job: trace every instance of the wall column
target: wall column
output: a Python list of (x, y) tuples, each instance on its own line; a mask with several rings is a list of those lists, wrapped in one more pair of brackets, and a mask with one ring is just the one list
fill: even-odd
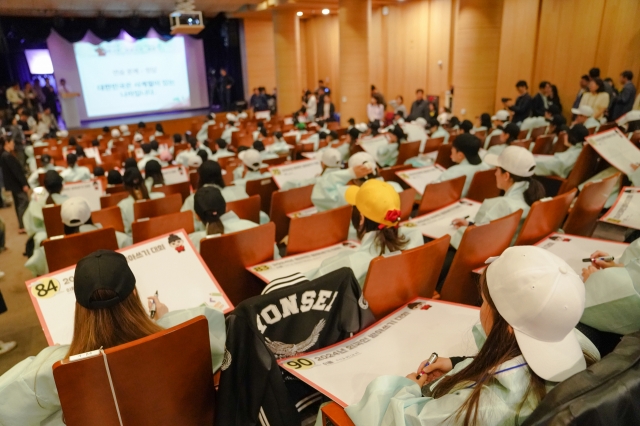
[(291, 114), (301, 108), (301, 91), (302, 89), (300, 75), (301, 60), (300, 49), (300, 31), (299, 18), (297, 17), (295, 9), (275, 9), (273, 12), (273, 19), (275, 54), (276, 83), (277, 91), (277, 106), (279, 115), (284, 115)]
[(343, 126), (352, 117), (358, 122), (368, 121), (366, 113), (366, 106), (370, 99), (369, 60), (369, 29), (371, 17), (371, 0), (339, 0), (340, 74), (339, 72), (340, 99), (334, 99), (336, 109), (340, 112)]
[[(453, 112), (460, 120), (467, 119), (474, 121), (476, 117), (485, 112), (494, 113), (497, 83), (503, 4), (503, 0), (459, 0), (454, 43), (453, 75), (452, 80), (454, 88)], [(501, 94), (506, 97), (516, 98), (517, 94), (513, 86), (513, 92)], [(517, 34), (509, 34), (508, 37), (517, 37)]]

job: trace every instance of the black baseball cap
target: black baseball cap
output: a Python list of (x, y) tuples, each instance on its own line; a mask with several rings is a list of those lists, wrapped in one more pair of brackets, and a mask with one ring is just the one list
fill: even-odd
[(478, 153), (480, 149), (482, 144), (479, 138), (471, 134), (464, 133), (457, 136), (451, 145), (458, 151), (462, 152), (467, 160), (470, 164), (475, 165), (480, 164), (482, 160), (480, 158)]
[(571, 144), (575, 145), (575, 144), (584, 142), (587, 136), (589, 136), (589, 130), (582, 124), (576, 124), (572, 126), (568, 132), (568, 139)]
[(143, 180), (140, 171), (136, 168), (126, 168), (123, 178), (124, 185), (127, 187), (133, 187), (141, 184)]
[(221, 168), (218, 162), (211, 160), (206, 160), (202, 164), (198, 169), (199, 179), (204, 183), (214, 183), (222, 177), (222, 173)]
[(63, 178), (59, 175), (57, 171), (53, 170), (49, 170), (45, 173), (44, 177), (44, 181), (43, 183), (45, 187), (46, 188), (52, 188), (63, 184)]
[[(136, 279), (124, 255), (110, 250), (98, 250), (80, 260), (76, 267), (74, 277), (74, 291), (77, 303), (87, 309), (100, 309), (112, 307), (125, 300), (135, 290)], [(111, 290), (117, 295), (107, 300), (92, 300), (91, 297), (96, 290)]]
[(194, 197), (194, 209), (196, 213), (204, 223), (211, 223), (220, 218), (226, 211), (226, 202), (221, 193), (220, 190), (212, 186), (206, 186), (197, 190)]

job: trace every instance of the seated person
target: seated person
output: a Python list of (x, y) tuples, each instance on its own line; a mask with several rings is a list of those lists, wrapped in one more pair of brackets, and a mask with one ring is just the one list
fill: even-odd
[(175, 162), (184, 166), (184, 167), (188, 167), (189, 159), (194, 156), (196, 156), (199, 149), (199, 143), (196, 138), (190, 137), (187, 142), (189, 143), (189, 149), (181, 152), (176, 156)]
[(258, 140), (253, 143), (253, 149), (254, 149), (259, 152), (262, 161), (263, 160), (279, 158), (279, 155), (275, 153), (265, 149), (264, 143), (263, 142)]
[(148, 192), (153, 192), (153, 187), (158, 186), (162, 186), (165, 184), (164, 179), (162, 172), (162, 168), (159, 162), (155, 160), (151, 160), (146, 163), (144, 168), (145, 172), (145, 184), (147, 188)]
[(554, 116), (549, 123), (549, 126), (547, 132), (548, 135), (555, 135), (553, 142), (554, 145), (557, 142), (559, 134), (562, 132), (568, 132), (569, 128), (566, 124), (567, 123), (565, 117), (559, 114)]
[[(317, 269), (303, 273), (311, 280), (343, 267), (350, 267), (353, 271), (361, 286), (364, 285), (370, 262), (376, 257), (393, 252), (422, 246), (424, 241), (421, 232), (415, 228), (403, 227), (398, 227), (400, 220), (400, 198), (394, 187), (385, 182), (374, 179), (370, 179), (360, 186), (349, 186), (345, 194), (345, 200), (359, 212), (359, 221), (357, 221), (357, 230), (362, 243), (358, 250), (346, 255), (340, 254), (324, 260)], [(310, 230), (311, 233), (319, 230)]]
[(105, 170), (100, 166), (96, 166), (93, 171), (93, 176), (96, 177), (101, 177), (105, 176)]
[(40, 186), (39, 179), (39, 175), (45, 173), (50, 170), (53, 170), (60, 174), (65, 168), (55, 166), (54, 162), (52, 158), (49, 154), (43, 154), (41, 157), (42, 166), (29, 175), (28, 182), (30, 187), (33, 188)]
[(229, 150), (228, 149), (228, 143), (223, 139), (221, 138), (216, 140), (217, 149), (209, 159), (217, 162), (219, 158), (230, 157), (235, 156), (235, 153)]
[[(146, 163), (152, 160), (157, 161), (162, 167), (167, 166), (167, 164), (159, 159), (157, 150), (159, 146), (157, 141), (153, 141), (150, 143), (141, 145), (141, 149), (143, 150), (143, 157), (138, 161), (137, 165), (138, 169), (143, 170), (145, 167)], [(153, 149), (155, 146), (156, 150)]]
[(487, 149), (492, 137), (503, 133), (503, 130), (506, 125), (509, 122), (510, 116), (509, 112), (505, 110), (498, 110), (495, 115), (491, 117), (492, 127), (487, 130), (488, 133), (485, 139), (484, 149)]
[(44, 186), (46, 193), (39, 197), (32, 197), (23, 216), (23, 222), (26, 232), (29, 237), (34, 237), (34, 247), (39, 247), (42, 241), (44, 241), (47, 237), (42, 210), (45, 205), (61, 205), (68, 197), (61, 194), (63, 187), (63, 178), (54, 170), (50, 170), (45, 173), (44, 182)]
[(432, 365), (421, 362), (416, 371), (404, 377), (384, 376), (374, 379), (368, 386), (361, 400), (344, 410), (357, 425), (377, 426), (382, 425), (506, 425), (519, 424), (527, 418), (554, 385), (582, 371), (591, 363), (599, 359), (598, 351), (584, 335), (575, 329), (584, 309), (585, 291), (579, 277), (565, 261), (544, 249), (532, 246), (510, 247), (489, 266), (480, 279), (480, 292), (483, 302), (480, 311), (480, 324), (475, 326), (473, 332), (479, 351), (475, 357), (438, 358)]
[(491, 167), (482, 161), (478, 153), (482, 143), (476, 136), (464, 133), (455, 138), (452, 144), (451, 155), (451, 159), (455, 164), (442, 173), (438, 179), (433, 183), (436, 183), (454, 179), (460, 176), (466, 176), (466, 180), (463, 188), (462, 197), (466, 197), (470, 185), (476, 172), (490, 169)]
[[(447, 144), (450, 136), (448, 131), (445, 130), (440, 124), (436, 118), (430, 118), (427, 122), (428, 127), (427, 132), (429, 134), (429, 138), (433, 139), (434, 138), (444, 137), (444, 141), (443, 144)], [(424, 148), (424, 146), (421, 146), (421, 152)]]
[(77, 165), (78, 156), (75, 153), (69, 153), (66, 158), (68, 166), (60, 173), (61, 176), (65, 182), (75, 182), (79, 181), (88, 180), (92, 178), (90, 170), (86, 167)]
[(473, 123), (469, 120), (463, 120), (460, 125), (460, 130), (462, 130), (462, 133), (468, 134), (472, 134), (472, 132), (474, 128)]
[(583, 105), (578, 108), (574, 108), (570, 111), (575, 115), (575, 119), (573, 125), (580, 124), (584, 125), (587, 129), (594, 128), (594, 132), (597, 132), (600, 126), (600, 122), (593, 118), (593, 108), (587, 105)]
[(228, 121), (227, 125), (225, 125), (225, 128), (221, 136), (221, 138), (225, 140), (227, 144), (231, 144), (232, 134), (232, 133), (240, 130), (237, 126), (236, 128), (235, 122), (237, 121), (237, 117), (233, 114), (229, 113), (226, 117)]
[(268, 146), (267, 149), (270, 152), (277, 154), (288, 154), (291, 148), (289, 144), (284, 140), (282, 132), (276, 132), (274, 135), (274, 143)]
[(136, 168), (126, 168), (123, 178), (124, 187), (129, 194), (129, 196), (121, 201), (117, 204), (120, 209), (123, 220), (125, 232), (130, 235), (131, 233), (131, 225), (134, 220), (134, 210), (133, 206), (136, 201), (161, 198), (165, 197), (165, 194), (160, 192), (149, 192), (144, 182), (140, 171)]
[(122, 140), (121, 135), (121, 131), (116, 128), (115, 128), (111, 130), (111, 137), (109, 141), (107, 143), (107, 148), (106, 152), (110, 155), (112, 152), (114, 145), (114, 143), (119, 141)]
[(566, 178), (573, 168), (582, 150), (585, 139), (590, 133), (583, 124), (575, 124), (572, 128), (568, 130), (568, 136), (565, 143), (569, 148), (563, 152), (556, 153), (552, 156), (540, 157), (536, 160), (536, 167), (534, 171), (536, 175), (546, 176), (553, 175)]
[[(311, 199), (315, 207), (320, 211), (324, 211), (343, 206), (348, 204), (344, 196), (348, 183), (353, 180), (355, 185), (361, 185), (366, 181), (370, 179), (381, 179), (378, 174), (378, 169), (375, 161), (371, 155), (365, 152), (359, 152), (351, 156), (348, 162), (348, 169), (336, 171), (329, 174), (324, 174), (317, 179), (312, 192)], [(402, 192), (402, 187), (395, 182), (388, 182), (397, 192)]]
[(242, 162), (243, 164), (233, 170), (234, 184), (239, 185), (245, 185), (247, 180), (255, 180), (269, 177), (272, 175), (268, 172), (261, 173), (260, 169), (262, 166), (262, 160), (260, 152), (255, 149), (248, 149), (239, 153), (238, 157)]
[(499, 135), (500, 139), (500, 144), (491, 146), (487, 152), (489, 154), (500, 155), (505, 148), (511, 145), (511, 143), (517, 140), (519, 135), (520, 129), (516, 124), (512, 123), (507, 123)]
[(123, 184), (123, 180), (122, 175), (118, 170), (110, 170), (107, 174), (107, 186), (110, 187)]
[(287, 190), (295, 188), (298, 188), (310, 185), (314, 185), (320, 177), (341, 170), (342, 160), (342, 155), (340, 151), (334, 148), (326, 147), (316, 153), (320, 158), (323, 171), (320, 176), (294, 181), (288, 181), (282, 186), (281, 190)]
[(135, 286), (136, 280), (124, 255), (112, 251), (100, 250), (87, 256), (78, 262), (74, 275), (75, 315), (73, 337), (70, 345), (55, 345), (47, 347), (38, 354), (21, 361), (0, 377), (0, 399), (4, 407), (0, 411), (0, 423), (8, 425), (64, 425), (64, 420), (52, 367), (55, 362), (77, 355), (102, 348), (107, 349), (143, 338), (201, 315), (207, 317), (213, 372), (220, 368), (224, 356), (225, 324), (222, 312), (203, 305), (192, 309), (171, 311), (154, 296), (148, 297), (156, 304), (156, 314), (153, 320), (148, 317), (139, 297), (145, 298), (149, 295), (139, 295)]
[[(194, 209), (196, 214), (201, 221), (203, 230), (194, 232), (188, 235), (199, 253), (200, 249), (200, 241), (208, 236), (228, 234), (257, 227), (259, 225), (251, 221), (239, 218), (235, 212), (231, 211), (226, 211), (227, 204), (220, 190), (212, 186), (206, 186), (197, 190), (194, 196)], [(274, 246), (274, 259), (280, 258), (277, 246)]]
[[(198, 189), (205, 187), (213, 187), (218, 189), (227, 203), (230, 202), (248, 198), (248, 196), (243, 188), (238, 186), (233, 185), (227, 187), (222, 176), (222, 171), (220, 165), (214, 161), (209, 160), (202, 163), (197, 172), (199, 176), (198, 181)], [(203, 223), (196, 217), (194, 206), (194, 194), (190, 194), (184, 201), (181, 211), (192, 211), (194, 214), (194, 223), (195, 231), (204, 231)], [(268, 215), (266, 219), (268, 222)]]
[(215, 118), (215, 114), (211, 113), (207, 115), (207, 120), (201, 127), (196, 136), (196, 139), (202, 143), (203, 142), (208, 139), (208, 128), (211, 126), (216, 124)]
[(480, 225), (509, 215), (519, 210), (523, 211), (518, 230), (514, 236), (513, 243), (529, 211), (532, 204), (545, 196), (544, 188), (541, 183), (532, 178), (535, 165), (533, 154), (523, 147), (509, 146), (499, 156), (488, 154), (484, 160), (488, 165), (496, 167), (496, 184), (499, 189), (505, 191), (504, 195), (498, 197), (485, 199), (477, 213), (472, 221), (461, 218), (453, 220), (452, 225), (457, 228), (451, 239), (451, 246), (457, 249), (467, 226), (473, 223)]

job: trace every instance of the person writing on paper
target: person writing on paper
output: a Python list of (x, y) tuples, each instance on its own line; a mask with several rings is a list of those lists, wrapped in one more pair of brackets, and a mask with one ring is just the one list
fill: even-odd
[(65, 182), (75, 182), (92, 179), (91, 171), (86, 167), (77, 165), (78, 155), (75, 153), (71, 153), (66, 156), (67, 163), (67, 167), (60, 173)]
[(345, 411), (356, 425), (376, 426), (381, 425), (519, 425), (529, 416), (552, 387), (585, 369), (591, 363), (599, 359), (597, 349), (575, 328), (583, 312), (585, 304), (585, 289), (579, 277), (563, 259), (543, 249), (533, 246), (520, 246), (506, 249), (487, 269), (480, 279), (480, 294), (483, 302), (479, 312), (480, 324), (475, 326), (473, 332), (479, 351), (474, 358), (439, 358), (431, 365), (420, 364), (417, 373), (411, 373), (405, 377), (383, 376), (372, 381), (359, 402), (347, 407)]
[(589, 256), (592, 260), (590, 265), (582, 270), (582, 275), (587, 296), (587, 302), (581, 322), (600, 331), (622, 335), (634, 333), (640, 330), (640, 239), (636, 239), (625, 250), (620, 258), (611, 261), (600, 259), (610, 257), (608, 253), (597, 251)]
[(519, 210), (523, 211), (518, 230), (514, 237), (514, 241), (533, 203), (545, 197), (545, 191), (541, 183), (532, 178), (536, 164), (533, 155), (525, 148), (514, 146), (508, 146), (499, 156), (488, 154), (484, 157), (484, 162), (491, 166), (495, 166), (496, 186), (505, 192), (503, 196), (485, 199), (472, 222), (462, 218), (454, 219), (452, 225), (458, 229), (451, 238), (451, 246), (457, 249), (467, 226), (474, 224), (485, 224), (513, 213)]
[(131, 225), (134, 220), (134, 205), (135, 201), (163, 198), (166, 194), (158, 192), (150, 192), (148, 191), (141, 174), (137, 168), (133, 167), (125, 168), (123, 179), (124, 187), (130, 195), (117, 204), (121, 211), (125, 230), (125, 233), (131, 235)]
[[(222, 176), (222, 171), (219, 163), (209, 160), (202, 163), (198, 170), (198, 189), (206, 187), (213, 187), (218, 189), (227, 203), (230, 202), (248, 198), (248, 196), (242, 187), (234, 185), (227, 187)], [(190, 194), (184, 201), (181, 211), (192, 211), (194, 214), (194, 225), (195, 231), (201, 231), (205, 230), (202, 221), (196, 216), (194, 205), (194, 198), (195, 194)]]
[(424, 241), (422, 235), (417, 229), (398, 226), (400, 222), (400, 198), (395, 188), (388, 183), (374, 179), (370, 179), (360, 186), (348, 186), (344, 196), (346, 201), (358, 211), (353, 213), (358, 214), (357, 231), (362, 243), (357, 250), (349, 254), (340, 254), (324, 260), (318, 269), (303, 273), (310, 280), (314, 279), (343, 267), (350, 267), (362, 287), (366, 278), (370, 262), (376, 257), (398, 251), (412, 249), (423, 245)]
[[(218, 188), (211, 186), (206, 186), (197, 190), (193, 199), (195, 212), (201, 222), (200, 231), (192, 232), (189, 236), (197, 251), (200, 252), (200, 241), (210, 236), (228, 234), (254, 228), (260, 225), (251, 221), (239, 218), (235, 212), (226, 210), (227, 206), (226, 202), (221, 192)], [(277, 246), (274, 246), (274, 259), (280, 258)]]
[[(358, 152), (350, 157), (348, 163), (348, 169), (336, 171), (328, 174), (324, 174), (318, 178), (312, 191), (311, 198), (313, 205), (320, 211), (324, 211), (347, 205), (344, 195), (347, 189), (347, 185), (352, 179), (355, 185), (360, 186), (369, 179), (381, 179), (378, 174), (378, 169), (374, 158), (369, 154), (365, 152)], [(395, 182), (388, 182), (398, 193), (402, 191), (402, 187)]]
[(546, 176), (555, 175), (566, 179), (572, 170), (579, 156), (582, 151), (584, 142), (589, 134), (589, 130), (582, 124), (575, 124), (567, 133), (567, 137), (564, 142), (568, 149), (563, 152), (556, 153), (551, 157), (543, 157), (536, 160), (536, 167), (534, 171), (536, 175)]
[(454, 179), (460, 176), (466, 176), (466, 180), (463, 188), (462, 197), (466, 197), (471, 182), (476, 172), (490, 169), (491, 167), (482, 161), (478, 153), (482, 143), (476, 136), (464, 133), (456, 137), (452, 144), (451, 155), (451, 159), (455, 164), (441, 174), (439, 178), (434, 183), (441, 182)]
[(207, 318), (213, 372), (220, 368), (224, 354), (224, 343), (226, 338), (224, 316), (221, 311), (203, 305), (190, 309), (172, 311), (155, 296), (148, 297), (149, 310), (154, 302), (156, 313), (154, 319), (150, 318), (142, 304), (136, 285), (136, 279), (124, 255), (108, 250), (99, 250), (79, 260), (74, 273), (75, 313), (73, 335), (71, 344), (49, 346), (36, 355), (23, 360), (0, 377), (0, 398), (3, 407), (0, 411), (0, 424), (21, 426), (32, 425), (64, 426), (65, 422), (52, 370), (53, 363), (73, 356), (100, 349), (108, 349), (146, 337), (202, 315)]

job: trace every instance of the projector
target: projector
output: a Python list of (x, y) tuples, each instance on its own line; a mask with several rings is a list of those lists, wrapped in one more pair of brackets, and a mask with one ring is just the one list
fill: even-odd
[(196, 34), (204, 29), (202, 13), (195, 10), (194, 0), (176, 1), (176, 11), (170, 14), (171, 33), (172, 35), (179, 34)]

